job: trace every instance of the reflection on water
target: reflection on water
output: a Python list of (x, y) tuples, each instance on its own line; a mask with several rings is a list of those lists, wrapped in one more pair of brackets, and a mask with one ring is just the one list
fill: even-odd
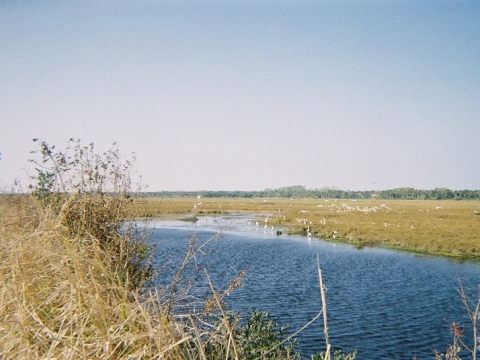
[[(200, 241), (205, 241), (222, 229), (222, 239), (208, 244), (207, 254), (197, 256), (195, 266), (186, 272), (187, 277), (197, 277), (198, 281), (192, 284), (192, 294), (204, 299), (210, 294), (205, 282), (203, 269), (207, 268), (215, 287), (224, 287), (244, 268), (248, 269), (243, 288), (236, 290), (227, 300), (229, 308), (243, 312), (258, 308), (275, 316), (280, 324), (288, 323), (292, 332), (304, 325), (317, 314), (321, 307), (316, 266), (317, 253), (320, 257), (324, 283), (327, 288), (327, 307), (330, 341), (333, 347), (348, 351), (359, 350), (357, 359), (411, 359), (415, 356), (420, 359), (432, 359), (435, 349), (443, 353), (451, 340), (449, 329), (451, 321), (457, 321), (468, 330), (469, 322), (458, 292), (458, 277), (476, 299), (480, 278), (480, 266), (435, 258), (423, 257), (375, 248), (358, 249), (349, 245), (332, 243), (298, 236), (276, 235), (277, 230), (265, 225), (264, 219), (257, 220), (248, 215), (239, 215), (226, 218), (201, 218), (197, 224), (175, 221), (156, 222), (153, 242), (158, 245), (155, 256), (158, 266), (164, 265), (166, 259), (173, 258), (170, 267), (164, 270), (158, 280), (158, 287), (170, 283), (187, 246), (189, 236), (197, 235)], [(320, 318), (299, 335), (300, 349), (305, 356), (324, 349), (323, 326)]]

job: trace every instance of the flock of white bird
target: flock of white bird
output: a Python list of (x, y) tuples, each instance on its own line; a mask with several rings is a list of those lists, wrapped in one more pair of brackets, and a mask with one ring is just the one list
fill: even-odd
[[(385, 204), (382, 204), (378, 206), (352, 206), (345, 203), (338, 204), (336, 203), (332, 203), (328, 204), (318, 204), (317, 208), (328, 208), (330, 212), (343, 213), (360, 212), (366, 214), (379, 212), (390, 212), (392, 209)], [(309, 221), (307, 217), (297, 217), (296, 221), (301, 224), (308, 226), (306, 232), (308, 239), (312, 236), (310, 225), (313, 225), (312, 221)], [(274, 236), (275, 226), (267, 226), (268, 222), (271, 218), (267, 215), (264, 219), (263, 231), (265, 235), (269, 232)], [(260, 224), (258, 220), (248, 220), (248, 229), (251, 230), (253, 226), (253, 221), (255, 221), (255, 230), (259, 230)], [(192, 211), (196, 211), (203, 202), (199, 202), (193, 205)], [(327, 221), (326, 218), (323, 218), (318, 225), (326, 225)], [(335, 239), (338, 235), (338, 231), (334, 230), (331, 236)], [(299, 213), (305, 214), (310, 211), (301, 209)], [(390, 223), (384, 222), (384, 227), (393, 226)], [(437, 206), (434, 210), (441, 210), (443, 207)], [(479, 211), (475, 210), (475, 215), (480, 215)], [(204, 222), (208, 222), (208, 217), (206, 217)], [(200, 221), (197, 221), (197, 226), (200, 226)], [(424, 212), (423, 208), (417, 211)], [(277, 211), (281, 214), (281, 208)], [(255, 203), (254, 199), (251, 203)], [(411, 226), (412, 230), (415, 227)], [(325, 200), (327, 203), (329, 200)], [(428, 209), (424, 211), (428, 211)], [(284, 220), (285, 216), (283, 216)]]

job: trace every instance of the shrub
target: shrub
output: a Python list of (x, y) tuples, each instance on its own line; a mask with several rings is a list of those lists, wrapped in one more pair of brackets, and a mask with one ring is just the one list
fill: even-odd
[(123, 159), (115, 143), (109, 151), (95, 154), (93, 143), (83, 146), (79, 140), (70, 139), (67, 148), (61, 151), (56, 150), (55, 146), (50, 146), (45, 142), (40, 142), (40, 150), (32, 153), (40, 155), (40, 159), (29, 160), (36, 166), (37, 175), (32, 177), (38, 184), (30, 187), (41, 204), (56, 216), (57, 226), (66, 232), (71, 241), (83, 249), (94, 253), (97, 247), (109, 257), (113, 272), (122, 273), (124, 284), (130, 290), (141, 288), (152, 276), (152, 268), (150, 263), (151, 249), (147, 244), (148, 234), (139, 231), (129, 205), (136, 194), (132, 190), (131, 170), (134, 160)]

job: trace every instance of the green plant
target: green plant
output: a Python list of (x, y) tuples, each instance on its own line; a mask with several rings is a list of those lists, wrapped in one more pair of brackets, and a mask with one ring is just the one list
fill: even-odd
[(53, 173), (36, 168), (37, 174), (36, 180), (37, 178), (37, 186), (33, 188), (34, 190), (33, 195), (41, 201), (46, 204), (50, 201), (52, 196), (55, 179), (55, 177)]
[[(285, 341), (286, 337), (286, 327), (280, 327), (268, 313), (258, 310), (254, 310), (248, 318), (244, 319), (239, 315), (227, 315), (225, 321), (221, 320), (217, 320), (214, 325), (215, 331), (208, 333), (209, 337), (204, 340), (204, 346), (196, 345), (195, 349), (202, 348), (203, 358), (215, 360), (218, 359), (243, 359), (247, 360), (262, 359), (285, 359), (296, 360), (300, 359), (300, 354), (295, 351), (295, 341)], [(244, 325), (240, 325), (243, 321)]]
[(280, 327), (268, 313), (255, 310), (240, 331), (240, 344), (242, 359), (293, 359), (299, 359), (299, 355), (295, 353), (295, 340), (285, 343), (282, 342), (286, 337), (286, 331), (287, 327)]
[(352, 353), (344, 353), (340, 350), (334, 350), (333, 353), (333, 358), (327, 358), (326, 352), (316, 353), (310, 357), (313, 360), (329, 360), (327, 359), (336, 360), (354, 360), (356, 357), (357, 352), (356, 350)]

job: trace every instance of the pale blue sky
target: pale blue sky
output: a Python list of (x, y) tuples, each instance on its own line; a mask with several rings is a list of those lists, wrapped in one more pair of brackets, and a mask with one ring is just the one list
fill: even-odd
[(336, 186), (344, 190), (385, 189), (394, 187), (480, 189), (480, 1), (332, 0), (320, 1), (0, 1), (0, 188), (8, 187), (15, 177), (24, 180), (30, 151), (36, 149), (31, 139), (36, 137), (61, 147), (72, 137), (95, 143), (101, 151), (117, 140), (123, 153), (137, 152), (137, 171), (151, 190), (255, 190), (294, 185), (310, 187)]

